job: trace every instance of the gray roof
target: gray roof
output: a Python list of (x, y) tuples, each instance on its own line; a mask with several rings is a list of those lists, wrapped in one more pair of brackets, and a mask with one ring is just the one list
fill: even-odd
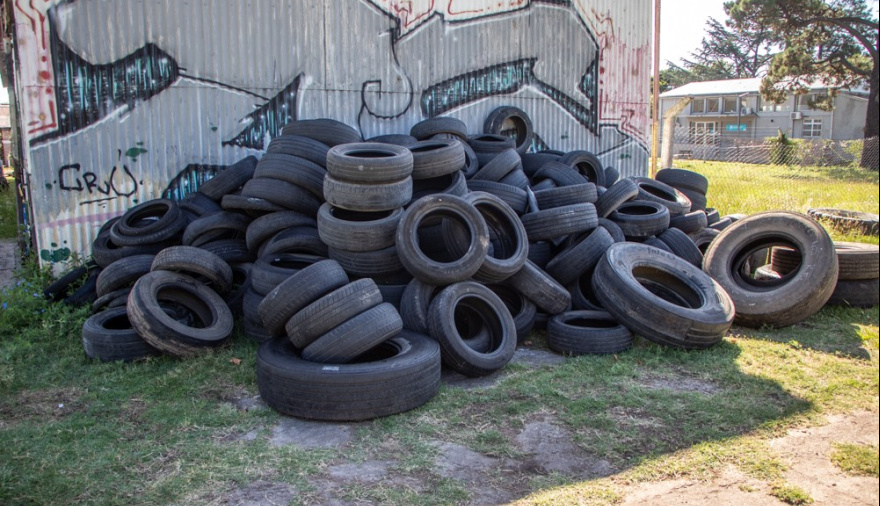
[[(660, 98), (671, 97), (697, 96), (714, 95), (737, 95), (745, 93), (759, 94), (762, 78), (757, 78), (737, 79), (696, 82), (690, 83), (680, 87), (672, 89), (660, 94)], [(828, 85), (816, 82), (808, 87), (812, 90), (827, 89)]]

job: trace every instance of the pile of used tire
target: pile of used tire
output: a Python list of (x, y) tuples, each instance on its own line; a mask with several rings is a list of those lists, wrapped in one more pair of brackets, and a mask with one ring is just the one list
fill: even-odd
[[(386, 135), (363, 142), (352, 127), (327, 119), (297, 121), (287, 126), (259, 161), (251, 156), (226, 169), (178, 202), (161, 198), (140, 204), (104, 226), (93, 244), (94, 268), (85, 287), (71, 297), (81, 303), (93, 289), (93, 315), (82, 328), (86, 355), (104, 360), (128, 360), (159, 353), (188, 358), (228, 341), (237, 315), (248, 338), (261, 343), (255, 364), (260, 393), (268, 405), (285, 414), (313, 419), (360, 420), (401, 412), (426, 403), (439, 389), (441, 365), (468, 376), (487, 375), (506, 366), (518, 345), (534, 328), (546, 329), (548, 346), (563, 354), (619, 353), (633, 345), (634, 333), (664, 346), (701, 350), (720, 342), (731, 324), (784, 326), (806, 319), (833, 297), (848, 249), (836, 249), (825, 230), (807, 216), (783, 212), (724, 216), (707, 208), (708, 181), (700, 174), (678, 169), (662, 169), (655, 178), (622, 178), (588, 151), (525, 153), (533, 138), (526, 114), (508, 106), (491, 113), (481, 134), (469, 136), (463, 123), (451, 118), (433, 118), (414, 125), (410, 135)], [(853, 269), (873, 274), (876, 301), (877, 247)], [(509, 124), (516, 126), (514, 138), (500, 133)], [(60, 299), (64, 292), (56, 285), (49, 295)]]

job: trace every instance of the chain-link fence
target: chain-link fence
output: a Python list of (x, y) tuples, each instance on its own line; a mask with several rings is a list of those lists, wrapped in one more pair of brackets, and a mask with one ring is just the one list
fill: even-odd
[(703, 128), (677, 128), (675, 132), (672, 148), (673, 166), (703, 173), (710, 179), (709, 205), (717, 208), (723, 213), (751, 213), (769, 210), (785, 210), (806, 212), (811, 208), (823, 207), (845, 209), (877, 214), (878, 210), (878, 167), (880, 163), (880, 145), (877, 138), (841, 141), (826, 139), (793, 139), (777, 130), (731, 134)]
[(778, 131), (770, 129), (761, 136), (759, 132), (751, 136), (723, 135), (717, 132), (704, 129), (677, 129), (674, 134), (673, 151), (673, 160), (706, 160), (735, 163), (815, 166), (854, 166), (877, 170), (880, 157), (878, 150), (878, 138), (850, 140), (812, 139), (793, 139)]

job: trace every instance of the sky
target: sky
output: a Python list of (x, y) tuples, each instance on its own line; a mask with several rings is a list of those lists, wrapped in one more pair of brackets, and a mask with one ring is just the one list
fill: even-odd
[[(660, 59), (660, 69), (668, 68), (667, 60), (680, 65), (680, 58), (690, 58), (690, 53), (698, 48), (705, 34), (706, 23), (711, 16), (722, 22), (727, 19), (723, 6), (726, 0), (661, 0)], [(877, 15), (879, 0), (868, 0), (868, 4)]]
[(660, 57), (660, 69), (668, 68), (667, 60), (680, 65), (680, 58), (689, 58), (691, 53), (699, 47), (705, 32), (706, 23), (711, 16), (722, 21), (727, 18), (723, 8), (724, 0), (661, 0)]

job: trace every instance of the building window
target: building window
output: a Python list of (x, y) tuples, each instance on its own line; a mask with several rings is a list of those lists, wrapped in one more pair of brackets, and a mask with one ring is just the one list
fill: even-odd
[(820, 119), (805, 119), (803, 122), (803, 138), (820, 138), (821, 134), (822, 120)]
[[(828, 95), (824, 93), (810, 93), (812, 94), (802, 95), (798, 97), (798, 110), (804, 111), (817, 110), (826, 110), (822, 107), (828, 100)], [(818, 107), (814, 107), (811, 103), (815, 103), (819, 102)]]
[(692, 122), (690, 128), (691, 139), (693, 143), (699, 143), (703, 144), (714, 143), (716, 135), (718, 134), (716, 122), (704, 122)]
[(706, 101), (706, 112), (712, 114), (710, 113), (715, 113), (715, 114), (719, 113), (719, 104), (720, 100), (717, 98), (707, 98)]
[(790, 99), (785, 99), (787, 100), (779, 104), (774, 104), (773, 102), (765, 101), (762, 102), (762, 108), (761, 108), (763, 112), (788, 112), (790, 109)]
[(695, 99), (691, 105), (691, 110), (692, 114), (700, 114), (705, 112), (705, 99)]
[[(747, 104), (747, 100), (745, 98), (731, 97), (725, 97), (723, 100), (723, 112), (726, 114), (735, 114), (739, 113), (746, 114), (748, 110)], [(736, 109), (739, 104), (739, 111)]]

